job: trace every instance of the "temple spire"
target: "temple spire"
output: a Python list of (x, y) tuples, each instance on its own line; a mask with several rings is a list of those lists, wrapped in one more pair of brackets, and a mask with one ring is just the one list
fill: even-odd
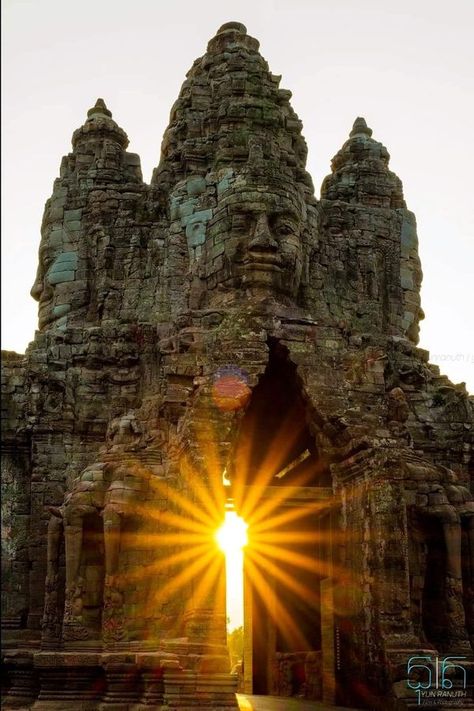
[(228, 31), (235, 31), (241, 34), (247, 34), (247, 30), (246, 26), (242, 23), (234, 21), (229, 21), (231, 22), (224, 23), (219, 29), (216, 34), (221, 34)]
[(259, 41), (248, 34), (246, 26), (240, 22), (232, 21), (222, 24), (208, 43), (205, 55), (196, 60), (187, 75), (171, 113), (169, 125), (164, 135), (159, 166), (154, 171), (152, 185), (166, 193), (191, 174), (203, 176), (217, 170), (230, 169), (265, 174), (266, 178), (273, 176), (276, 181), (297, 181), (309, 201), (315, 198), (311, 179), (306, 170), (307, 147), (302, 134), (302, 124), (290, 104), (291, 92), (280, 88), (280, 76), (273, 74), (259, 51)]
[(106, 116), (112, 118), (112, 113), (107, 107), (104, 100), (102, 98), (98, 98), (94, 107), (88, 110), (87, 114), (88, 118), (97, 114), (101, 114)]
[(352, 137), (361, 135), (365, 135), (371, 137), (373, 132), (371, 128), (369, 128), (364, 117), (357, 117), (354, 122), (352, 130), (349, 135)]
[(419, 336), (419, 322), (423, 317), (420, 302), (421, 268), (419, 259), (415, 216), (406, 209), (401, 180), (389, 168), (389, 153), (384, 145), (372, 137), (372, 131), (363, 117), (356, 117), (348, 138), (332, 160), (331, 173), (325, 178), (321, 187), (321, 205), (331, 242), (341, 241), (338, 247), (345, 256), (348, 273), (355, 263), (364, 284), (353, 299), (354, 287), (350, 288), (344, 299), (346, 304), (353, 300), (353, 307), (344, 307), (347, 318), (350, 314), (350, 309), (355, 308), (351, 317), (353, 331), (388, 333), (406, 338), (417, 344)]
[(127, 148), (129, 142), (126, 132), (112, 119), (112, 113), (108, 108), (103, 98), (98, 98), (94, 106), (87, 111), (87, 119), (83, 125), (74, 132), (72, 139), (73, 148), (76, 150), (78, 146), (87, 143), (96, 142), (103, 143), (105, 137), (114, 141), (124, 150)]
[(321, 198), (332, 200), (343, 200), (347, 202), (361, 204), (373, 207), (401, 208), (405, 207), (402, 184), (400, 180), (389, 168), (390, 154), (383, 144), (372, 137), (372, 130), (363, 117), (356, 117), (348, 138), (333, 159), (331, 164), (332, 174), (324, 179), (321, 189)]

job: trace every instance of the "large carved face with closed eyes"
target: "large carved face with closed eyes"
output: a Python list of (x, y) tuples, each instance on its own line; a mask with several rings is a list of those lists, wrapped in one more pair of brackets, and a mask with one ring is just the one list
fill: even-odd
[(296, 298), (300, 283), (303, 265), (303, 243), (302, 236), (306, 218), (306, 204), (295, 188), (248, 183), (236, 181), (219, 199), (213, 217), (208, 224), (203, 255), (203, 270), (211, 302), (223, 292), (236, 289), (255, 298), (273, 296), (285, 301), (293, 302)]

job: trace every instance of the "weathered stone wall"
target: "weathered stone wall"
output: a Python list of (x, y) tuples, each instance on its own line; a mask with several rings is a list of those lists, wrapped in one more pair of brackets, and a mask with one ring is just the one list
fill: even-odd
[(13, 352), (4, 352), (2, 368), (2, 464), (1, 495), (2, 565), (2, 613), (3, 625), (15, 629), (25, 625), (29, 607), (28, 583), (29, 569), (28, 545), (31, 486), (30, 441), (26, 430), (24, 418), (25, 396), (25, 358)]
[[(7, 634), (7, 649), (17, 649), (21, 635), (34, 650), (8, 662), (12, 679), (29, 677), (31, 701), (39, 678), (45, 691), (64, 665), (90, 668), (112, 698), (139, 699), (138, 682), (123, 684), (143, 673), (147, 699), (159, 703), (181, 690), (180, 704), (193, 696), (194, 683), (222, 684), (224, 701), (233, 695), (226, 670), (223, 560), (208, 546), (225, 508), (224, 474), (242, 485), (241, 434), (252, 397), (278, 347), (294, 370), (305, 419), (323, 475), (315, 487), (331, 493), (327, 505), (330, 525), (324, 563), (334, 584), (335, 624), (344, 644), (337, 680), (347, 702), (386, 709), (381, 701), (404, 677), (403, 661), (396, 650), (438, 649), (465, 653), (474, 633), (473, 593), (472, 404), (463, 385), (450, 384), (418, 346), (421, 276), (414, 215), (406, 209), (401, 182), (388, 168), (389, 154), (360, 117), (335, 159), (317, 202), (305, 167), (306, 146), (287, 91), (281, 88), (241, 23), (225, 24), (190, 70), (172, 112), (150, 187), (142, 182), (139, 157), (126, 151), (128, 140), (101, 99), (88, 113), (86, 123), (73, 134), (73, 151), (65, 157), (44, 213), (37, 278), (31, 294), (39, 301), (39, 328), (25, 355), (4, 354), (4, 404), (5, 494), (2, 512), (5, 575), (2, 590), (6, 627), (18, 628)], [(224, 406), (214, 392), (220, 372), (244, 373), (233, 401)], [(305, 659), (311, 699), (323, 693), (313, 662), (322, 651), (313, 649)], [(284, 655), (274, 682), (288, 693)], [(440, 611), (442, 623), (436, 627), (424, 615), (423, 606)], [(160, 669), (160, 689), (151, 686), (153, 664)], [(89, 657), (68, 657), (83, 645)], [(438, 581), (439, 595), (430, 597), (431, 582)], [(351, 683), (363, 679), (365, 693)], [(141, 659), (150, 650), (160, 658)], [(446, 551), (437, 561), (435, 547)]]

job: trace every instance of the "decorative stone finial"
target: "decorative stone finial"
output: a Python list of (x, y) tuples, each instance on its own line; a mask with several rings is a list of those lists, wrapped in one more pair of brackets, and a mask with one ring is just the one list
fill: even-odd
[(357, 117), (354, 122), (352, 130), (349, 135), (352, 137), (359, 134), (364, 134), (371, 138), (373, 132), (371, 128), (368, 127), (366, 121), (363, 117)]
[(233, 30), (238, 32), (242, 34), (247, 34), (247, 29), (245, 25), (239, 22), (232, 21), (224, 24), (220, 27), (217, 33), (218, 34)]
[(87, 119), (83, 125), (74, 132), (72, 139), (73, 149), (75, 150), (82, 141), (97, 140), (102, 141), (104, 136), (104, 131), (124, 149), (128, 146), (128, 138), (126, 134), (117, 124), (112, 117), (112, 113), (107, 107), (103, 99), (98, 97), (95, 105), (87, 111)]
[(97, 114), (105, 115), (111, 118), (113, 114), (108, 109), (103, 99), (99, 97), (96, 102), (95, 106), (88, 110), (87, 114), (88, 118)]

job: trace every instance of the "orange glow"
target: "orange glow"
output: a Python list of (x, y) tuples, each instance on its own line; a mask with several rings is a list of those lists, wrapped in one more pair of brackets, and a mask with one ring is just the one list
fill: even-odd
[(227, 510), (223, 524), (216, 532), (215, 539), (220, 549), (224, 552), (226, 561), (226, 601), (227, 615), (230, 630), (243, 624), (243, 550), (248, 544), (247, 524), (235, 511)]
[(221, 550), (225, 553), (227, 558), (232, 558), (237, 552), (242, 550), (244, 546), (246, 546), (248, 542), (247, 530), (248, 526), (242, 518), (234, 511), (227, 511), (224, 522), (218, 530), (216, 534), (216, 540)]
[[(246, 559), (246, 579), (250, 588), (263, 600), (283, 636), (304, 644), (304, 630), (298, 630), (291, 607), (295, 595), (317, 609), (320, 604), (319, 589), (305, 579), (304, 570), (323, 578), (329, 576), (350, 595), (338, 596), (338, 609), (350, 610), (353, 598), (359, 600), (360, 595), (344, 566), (328, 558), (325, 552), (326, 546), (341, 543), (351, 538), (349, 533), (332, 529), (330, 542), (325, 528), (307, 526), (308, 515), (313, 516), (315, 523), (327, 508), (327, 503), (319, 500), (306, 501), (304, 506), (287, 506), (287, 499), (298, 486), (300, 480), (293, 478), (290, 485), (273, 486), (272, 496), (267, 496), (267, 488), (294, 446), (293, 438), (287, 435), (284, 426), (276, 433), (259, 465), (253, 469), (250, 436), (241, 448), (239, 457), (227, 472), (228, 456), (221, 448), (211, 419), (195, 423), (191, 436), (204, 456), (201, 469), (187, 452), (180, 460), (181, 487), (163, 478), (151, 478), (150, 484), (157, 499), (167, 504), (156, 506), (145, 501), (135, 502), (134, 512), (148, 525), (140, 534), (122, 532), (121, 544), (151, 552), (148, 564), (129, 569), (121, 575), (123, 584), (161, 577), (160, 586), (152, 586), (148, 597), (146, 614), (166, 605), (178, 595), (189, 600), (189, 606), (222, 614), (223, 595), (217, 593), (223, 583), (222, 566), (225, 554), (227, 599), (226, 613), (231, 629), (243, 624), (244, 548)], [(143, 478), (150, 476), (144, 466)], [(355, 487), (352, 495), (357, 499), (358, 491)], [(234, 502), (235, 510), (230, 508), (229, 499)], [(281, 592), (275, 596), (275, 583)], [(139, 465), (134, 473), (140, 477)], [(286, 588), (289, 594), (288, 600), (283, 592)]]

